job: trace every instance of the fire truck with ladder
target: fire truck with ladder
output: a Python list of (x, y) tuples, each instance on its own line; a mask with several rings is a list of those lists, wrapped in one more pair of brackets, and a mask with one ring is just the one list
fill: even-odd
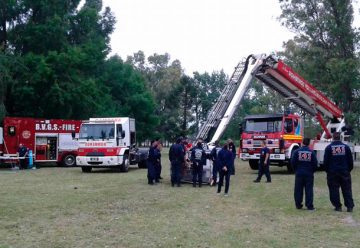
[[(349, 136), (343, 112), (329, 99), (312, 85), (295, 72), (281, 60), (273, 56), (268, 56), (264, 54), (258, 55), (249, 55), (244, 62), (240, 62), (221, 93), (218, 99), (209, 112), (207, 119), (200, 129), (195, 139), (203, 139), (207, 141), (210, 149), (212, 148), (215, 141), (221, 138), (235, 112), (238, 108), (252, 80), (257, 80), (263, 83), (306, 112), (317, 119), (323, 129), (323, 133), (319, 139), (312, 142), (313, 148), (316, 152), (319, 164), (323, 164), (323, 158), (325, 147), (332, 141), (332, 133), (340, 131), (342, 140), (350, 146), (352, 152), (359, 152), (360, 148), (349, 142)], [(303, 124), (299, 115), (274, 115), (248, 116), (245, 120), (245, 130), (243, 133), (240, 144), (240, 158), (244, 160), (249, 160), (250, 165), (253, 169), (257, 169), (257, 162), (259, 158), (259, 149), (260, 141), (265, 140), (271, 151), (271, 162), (277, 161), (279, 166), (289, 162), (292, 152), (300, 146), (303, 135)], [(212, 166), (209, 160), (207, 164), (204, 168), (203, 181), (210, 178)], [(266, 130), (261, 130), (261, 125), (266, 125)], [(327, 125), (323, 117), (328, 119)]]
[(3, 121), (3, 127), (0, 128), (0, 144), (1, 162), (8, 163), (12, 163), (17, 162), (17, 151), (20, 144), (26, 145), (24, 146), (33, 151), (34, 161), (36, 163), (56, 163), (65, 166), (74, 166), (78, 146), (77, 141), (72, 138), (78, 135), (81, 123), (81, 121), (77, 120), (47, 119), (43, 119), (16, 117), (5, 117)]
[(146, 160), (148, 152), (146, 148), (141, 149), (136, 147), (136, 136), (135, 119), (127, 117), (113, 117), (108, 118), (91, 118), (82, 124), (80, 129), (78, 155), (76, 159), (77, 166), (81, 167), (83, 172), (91, 172), (93, 168), (116, 168), (123, 172), (128, 172), (130, 164), (138, 164), (138, 168), (146, 168)]

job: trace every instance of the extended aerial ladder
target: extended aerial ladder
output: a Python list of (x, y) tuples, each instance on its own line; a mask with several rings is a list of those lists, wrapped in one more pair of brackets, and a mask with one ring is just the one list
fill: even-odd
[[(244, 96), (252, 79), (256, 79), (262, 82), (311, 115), (316, 117), (324, 131), (321, 137), (322, 141), (330, 141), (332, 132), (342, 132), (344, 138), (345, 130), (345, 122), (343, 112), (329, 99), (322, 93), (295, 72), (282, 61), (271, 56), (267, 56), (264, 54), (259, 55), (251, 55), (246, 59), (242, 73), (239, 73), (239, 66), (235, 68), (235, 72), (231, 78), (229, 84), (224, 89), (217, 102), (208, 114), (208, 119), (201, 128), (197, 138), (207, 138), (211, 129), (216, 130), (210, 141), (210, 144), (219, 139), (225, 130)], [(327, 126), (323, 118), (326, 117), (330, 120)]]

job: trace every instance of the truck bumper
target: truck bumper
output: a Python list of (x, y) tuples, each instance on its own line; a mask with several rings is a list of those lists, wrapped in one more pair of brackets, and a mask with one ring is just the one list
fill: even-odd
[[(240, 156), (241, 159), (244, 160), (259, 160), (260, 158), (260, 154), (253, 154), (245, 153), (241, 153)], [(280, 161), (284, 161), (285, 159), (285, 154), (270, 154), (270, 160)]]
[(77, 156), (76, 159), (76, 165), (79, 166), (83, 167), (87, 166), (92, 167), (115, 167), (121, 165), (123, 162), (123, 156), (106, 156), (100, 157), (102, 156), (97, 157), (83, 156)]

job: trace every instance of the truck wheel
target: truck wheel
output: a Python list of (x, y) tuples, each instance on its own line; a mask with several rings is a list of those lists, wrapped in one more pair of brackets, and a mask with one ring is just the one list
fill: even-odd
[(76, 159), (74, 155), (73, 154), (69, 154), (65, 156), (62, 161), (62, 165), (66, 167), (71, 167), (75, 166), (76, 162)]
[(120, 166), (120, 172), (128, 172), (129, 168), (129, 159), (127, 154), (125, 154), (123, 160), (123, 162)]
[(90, 173), (92, 169), (92, 167), (80, 167), (82, 168), (82, 172), (86, 173)]
[(146, 160), (143, 160), (138, 163), (138, 168), (147, 168), (147, 165)]
[(249, 165), (252, 170), (258, 170), (258, 165), (259, 161), (257, 160), (249, 160)]

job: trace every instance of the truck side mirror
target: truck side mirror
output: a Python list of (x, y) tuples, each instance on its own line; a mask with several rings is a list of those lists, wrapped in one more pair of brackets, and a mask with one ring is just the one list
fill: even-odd
[(123, 129), (121, 132), (121, 138), (124, 138), (125, 136), (125, 131)]
[(72, 139), (75, 139), (76, 135), (76, 133), (75, 132), (71, 132)]

